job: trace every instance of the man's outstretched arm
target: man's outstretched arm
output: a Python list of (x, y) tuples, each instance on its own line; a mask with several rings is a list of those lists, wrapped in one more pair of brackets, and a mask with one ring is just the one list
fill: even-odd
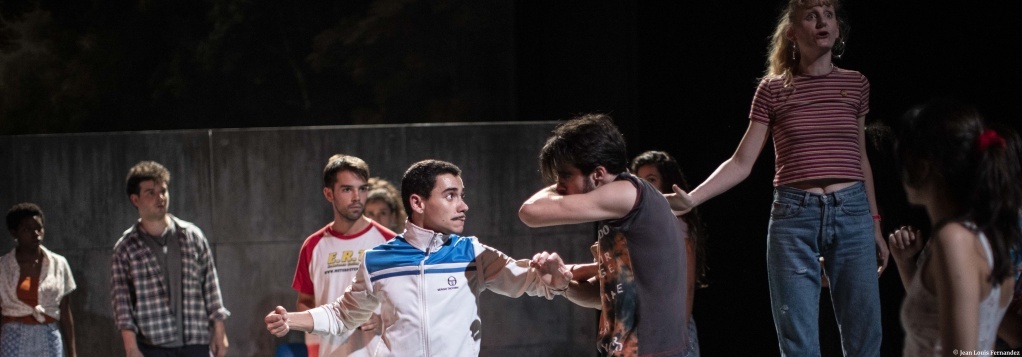
[(540, 227), (591, 222), (624, 217), (635, 205), (638, 193), (637, 189), (631, 182), (623, 180), (613, 182), (600, 186), (594, 190), (587, 193), (568, 195), (562, 195), (556, 192), (556, 186), (549, 186), (537, 192), (522, 205), (519, 212), (519, 216), (523, 223), (531, 227)]
[(265, 316), (264, 321), (269, 332), (279, 337), (292, 330), (323, 334), (342, 335), (350, 332), (369, 320), (375, 310), (380, 304), (380, 300), (374, 295), (371, 284), (367, 280), (368, 275), (363, 261), (352, 284), (347, 288), (344, 294), (333, 302), (301, 312), (287, 312), (283, 307), (279, 306)]
[(312, 332), (313, 324), (313, 319), (308, 311), (296, 312), (289, 313), (282, 306), (278, 306), (263, 319), (267, 326), (267, 330), (272, 334), (278, 337), (282, 337), (292, 330), (307, 332)]

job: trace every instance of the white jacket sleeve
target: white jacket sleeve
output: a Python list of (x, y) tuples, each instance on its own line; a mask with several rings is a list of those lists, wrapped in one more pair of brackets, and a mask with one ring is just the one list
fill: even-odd
[(368, 320), (381, 303), (372, 289), (372, 285), (368, 280), (368, 273), (363, 262), (359, 267), (352, 284), (348, 287), (343, 295), (333, 302), (309, 310), (313, 320), (313, 329), (312, 333), (319, 334), (348, 335)]
[(539, 273), (535, 269), (530, 267), (530, 259), (516, 260), (493, 248), (480, 243), (477, 239), (473, 238), (473, 243), (476, 253), (475, 260), (485, 288), (502, 295), (518, 298), (523, 294), (534, 296), (542, 296), (548, 299), (553, 299), (557, 294), (542, 283)]

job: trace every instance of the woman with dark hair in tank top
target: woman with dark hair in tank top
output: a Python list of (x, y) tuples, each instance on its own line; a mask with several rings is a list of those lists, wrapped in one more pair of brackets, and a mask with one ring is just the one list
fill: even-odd
[(1018, 180), (1022, 173), (1019, 162), (1008, 151), (1005, 139), (988, 125), (974, 108), (948, 100), (940, 100), (909, 110), (898, 129), (896, 154), (902, 168), (902, 179), (909, 202), (925, 207), (933, 227), (933, 236), (925, 243), (913, 229), (899, 229), (889, 237), (889, 244), (907, 292), (901, 313), (905, 335), (904, 356), (945, 356), (949, 352), (990, 350), (993, 346), (999, 325), (1014, 292), (1015, 266), (1009, 253), (1020, 247), (1019, 209), (1022, 204), (1022, 192)]

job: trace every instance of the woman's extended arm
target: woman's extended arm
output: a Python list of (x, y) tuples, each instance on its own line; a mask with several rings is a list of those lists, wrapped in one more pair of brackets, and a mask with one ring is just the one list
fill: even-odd
[(665, 194), (671, 205), (672, 209), (681, 213), (686, 213), (693, 208), (733, 187), (745, 179), (749, 174), (764, 146), (769, 135), (769, 127), (764, 124), (750, 120), (749, 126), (732, 157), (725, 161), (702, 183), (688, 194), (675, 185), (673, 189), (675, 193), (671, 194)]

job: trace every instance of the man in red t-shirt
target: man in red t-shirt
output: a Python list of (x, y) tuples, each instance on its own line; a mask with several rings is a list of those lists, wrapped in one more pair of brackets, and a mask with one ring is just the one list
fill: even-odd
[[(367, 199), (369, 171), (368, 164), (356, 157), (337, 154), (331, 157), (323, 171), (324, 186), (322, 195), (332, 204), (334, 221), (306, 238), (301, 249), (292, 286), (298, 293), (297, 311), (302, 311), (331, 302), (340, 297), (352, 282), (354, 275), (362, 261), (364, 251), (386, 242), (395, 236), (394, 232), (363, 215)], [(380, 315), (379, 309), (369, 321), (350, 333), (338, 336), (319, 336), (306, 334), (306, 340), (309, 356), (380, 356), (389, 355), (389, 350), (381, 337), (382, 328), (396, 319)], [(383, 311), (387, 311), (388, 301), (383, 301)]]

